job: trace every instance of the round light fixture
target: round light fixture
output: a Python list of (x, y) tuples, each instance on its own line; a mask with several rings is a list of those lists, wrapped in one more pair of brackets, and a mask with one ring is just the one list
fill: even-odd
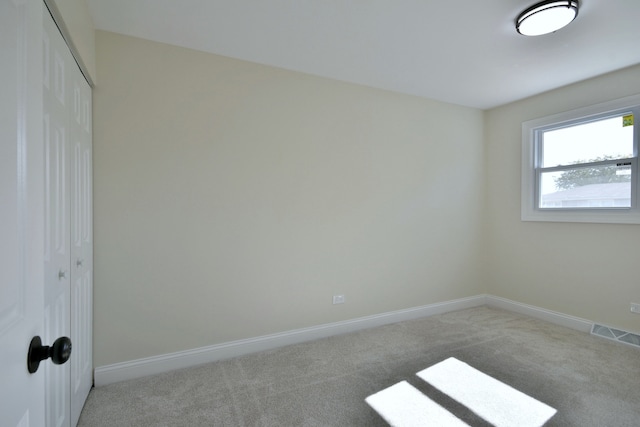
[(548, 0), (536, 4), (522, 12), (518, 17), (516, 21), (516, 28), (519, 33), (528, 36), (535, 36), (554, 32), (567, 25), (575, 19), (578, 14), (578, 10), (579, 4), (578, 0)]

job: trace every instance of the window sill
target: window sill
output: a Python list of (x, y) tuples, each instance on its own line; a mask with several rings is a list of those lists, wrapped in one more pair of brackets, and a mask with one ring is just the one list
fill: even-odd
[(561, 210), (535, 210), (527, 212), (522, 212), (521, 219), (523, 221), (558, 222), (592, 223), (629, 224), (640, 224), (640, 212), (633, 210), (625, 209), (600, 211), (590, 210), (574, 210), (565, 209)]

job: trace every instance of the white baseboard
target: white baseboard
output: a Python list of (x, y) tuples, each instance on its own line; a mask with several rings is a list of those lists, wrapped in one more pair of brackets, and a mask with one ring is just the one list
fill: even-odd
[(503, 309), (547, 321), (551, 323), (590, 333), (593, 323), (587, 320), (537, 307), (490, 295), (483, 294), (476, 296), (349, 320), (294, 330), (189, 350), (109, 365), (96, 368), (94, 374), (94, 385), (100, 386), (122, 381), (166, 372), (280, 347), (384, 325), (484, 305)]
[(95, 368), (94, 381), (95, 386), (100, 386), (122, 381), (175, 370), (280, 347), (384, 325), (448, 312), (485, 305), (486, 301), (486, 295), (476, 296), (365, 317), (273, 334), (184, 351), (109, 365)]
[(485, 295), (487, 306), (499, 308), (547, 321), (551, 323), (571, 328), (583, 332), (590, 333), (593, 325), (593, 322), (580, 318), (553, 311), (517, 302), (507, 299), (490, 295)]

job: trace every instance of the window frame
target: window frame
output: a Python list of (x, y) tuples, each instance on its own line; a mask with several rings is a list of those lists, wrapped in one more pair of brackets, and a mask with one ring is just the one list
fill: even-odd
[[(640, 175), (638, 155), (640, 148), (640, 122), (636, 123), (635, 120), (640, 120), (640, 94), (623, 98), (528, 121), (522, 123), (521, 205), (521, 221), (575, 222), (640, 224)], [(631, 162), (631, 207), (564, 208), (538, 208), (541, 170), (548, 172), (555, 169), (573, 169), (577, 165), (541, 168), (539, 164), (541, 156), (541, 145), (539, 136), (542, 132), (600, 120), (622, 114), (631, 112), (634, 116), (633, 139), (633, 158), (589, 163), (582, 163), (577, 167), (585, 167), (584, 165), (612, 164), (620, 161)]]

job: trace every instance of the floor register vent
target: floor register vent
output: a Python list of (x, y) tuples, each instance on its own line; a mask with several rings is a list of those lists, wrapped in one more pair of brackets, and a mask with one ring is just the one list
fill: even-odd
[(616, 329), (601, 325), (594, 324), (591, 331), (591, 334), (603, 337), (608, 339), (613, 340), (634, 346), (640, 348), (640, 335), (629, 332)]

